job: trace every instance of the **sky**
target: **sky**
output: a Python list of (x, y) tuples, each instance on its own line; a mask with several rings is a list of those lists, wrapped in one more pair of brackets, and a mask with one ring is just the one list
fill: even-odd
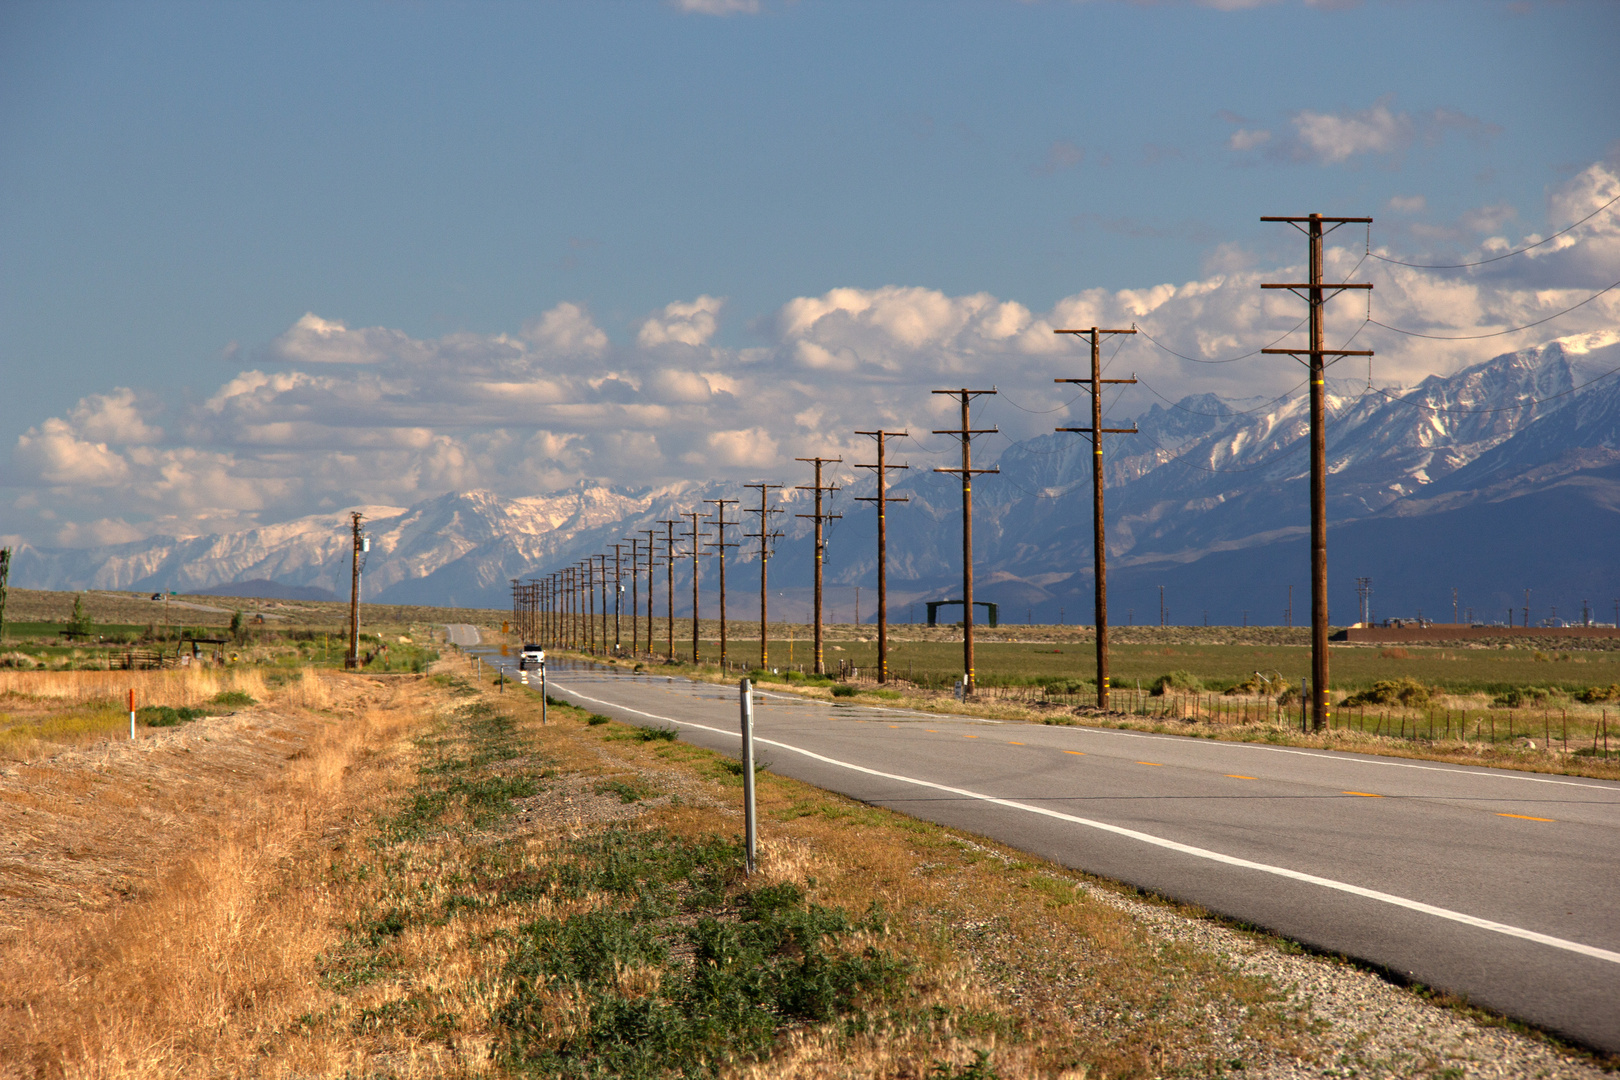
[(354, 505), (404, 505), (454, 489), (529, 495), (586, 482), (636, 486), (718, 478), (803, 481), (794, 457), (856, 451), (855, 429), (945, 427), (943, 386), (998, 386), (977, 415), (1018, 441), (1064, 423), (1072, 397), (1050, 380), (1081, 373), (1083, 352), (1053, 328), (1134, 324), (1145, 332), (1108, 355), (1144, 381), (1109, 404), (1120, 417), (1197, 392), (1244, 399), (1288, 393), (1301, 379), (1292, 360), (1243, 355), (1299, 331), (1304, 305), (1259, 283), (1301, 279), (1304, 238), (1261, 215), (1373, 216), (1331, 235), (1327, 275), (1376, 285), (1330, 306), (1329, 339), (1378, 350), (1370, 366), (1338, 373), (1398, 386), (1561, 335), (1620, 327), (1620, 289), (1529, 331), (1457, 342), (1414, 337), (1366, 321), (1443, 337), (1492, 333), (1554, 315), (1620, 279), (1620, 206), (1527, 253), (1463, 271), (1398, 266), (1475, 261), (1550, 237), (1620, 195), (1620, 11), (1613, 2), (1211, 3), (691, 0), (596, 3), (51, 3), (0, 2), (0, 538), (48, 547), (231, 530)]

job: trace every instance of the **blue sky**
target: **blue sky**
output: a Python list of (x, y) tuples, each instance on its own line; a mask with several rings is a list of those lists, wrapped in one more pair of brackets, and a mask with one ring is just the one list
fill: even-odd
[[(1127, 4), (1123, 3), (854, 3), (693, 0), (684, 6), (744, 8), (722, 16), (667, 3), (27, 4), (0, 6), (0, 359), (11, 378), (0, 404), (3, 534), (62, 544), (269, 520), (349, 501), (404, 501), (455, 485), (517, 492), (583, 478), (676, 480), (727, 467), (759, 474), (802, 452), (804, 433), (871, 422), (848, 410), (809, 417), (816, 393), (774, 403), (773, 422), (801, 418), (769, 451), (733, 413), (762, 362), (829, 372), (884, 370), (890, 418), (908, 418), (909, 379), (997, 371), (1007, 355), (953, 345), (964, 322), (1011, 302), (1030, 318), (1149, 312), (1130, 295), (1298, 264), (1303, 247), (1294, 231), (1257, 221), (1262, 214), (1321, 212), (1377, 216), (1372, 243), (1395, 256), (1461, 256), (1549, 232), (1614, 179), (1620, 125), (1620, 9), (1612, 3)], [(906, 309), (866, 327), (884, 340), (795, 331), (791, 305), (838, 291)], [(1244, 321), (1234, 307), (1199, 330), (1208, 310), (1165, 311), (1156, 333), (1207, 352), (1265, 344), (1266, 312)], [(537, 409), (569, 407), (549, 419), (474, 408), (435, 418), (460, 358)], [(649, 418), (630, 443), (622, 415), (582, 425), (580, 409), (693, 377), (708, 387), (675, 393), (695, 411)], [(1159, 374), (1164, 392), (1273, 393), (1289, 373), (1251, 366), (1219, 383), (1202, 371)], [(1401, 382), (1483, 357), (1475, 347), (1416, 351), (1391, 340), (1385, 376)], [(344, 444), (347, 467), (411, 482), (314, 481), (294, 451)], [(1546, 261), (1501, 288), (1588, 287), (1604, 268)], [(252, 439), (225, 388), (259, 373)], [(1468, 311), (1434, 312), (1415, 285), (1399, 295), (1413, 316), (1461, 327)], [(372, 460), (340, 429), (376, 421)], [(703, 447), (658, 425), (695, 425), (721, 440)], [(382, 375), (400, 363), (432, 366), (434, 378)], [(1568, 331), (1615, 324), (1601, 304)], [(914, 367), (895, 344), (954, 361)], [(628, 471), (609, 462), (632, 453), (657, 463)], [(522, 451), (529, 467), (480, 466)], [(344, 335), (366, 330), (360, 361)]]

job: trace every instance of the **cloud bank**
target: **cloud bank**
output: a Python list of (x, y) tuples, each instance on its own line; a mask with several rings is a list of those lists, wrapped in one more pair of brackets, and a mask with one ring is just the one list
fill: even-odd
[[(950, 402), (933, 388), (996, 386), (1003, 392), (976, 405), (975, 420), (998, 425), (1006, 438), (984, 443), (983, 454), (1066, 423), (1074, 394), (1051, 380), (1082, 374), (1084, 347), (1053, 329), (1136, 324), (1164, 348), (1141, 336), (1110, 344), (1111, 373), (1137, 373), (1143, 383), (1109, 407), (1124, 417), (1156, 400), (1209, 391), (1240, 399), (1283, 394), (1300, 383), (1298, 367), (1284, 358), (1252, 356), (1230, 363), (1189, 363), (1166, 349), (1205, 361), (1226, 360), (1274, 343), (1302, 342), (1303, 304), (1287, 294), (1260, 291), (1262, 280), (1299, 280), (1300, 265), (1257, 269), (1245, 254), (1222, 248), (1218, 269), (1195, 281), (1077, 292), (1043, 312), (985, 293), (953, 296), (925, 287), (838, 288), (789, 300), (758, 326), (759, 344), (735, 349), (714, 344), (725, 314), (723, 299), (707, 295), (673, 301), (639, 321), (631, 341), (616, 342), (576, 303), (559, 303), (510, 334), (457, 333), (426, 340), (386, 327), (351, 327), (335, 313), (308, 313), (248, 356), (248, 364), (199, 403), (165, 400), (138, 387), (111, 387), (20, 436), (0, 477), (14, 533), (36, 544), (93, 545), (159, 533), (191, 535), (267, 523), (361, 503), (402, 505), (452, 489), (482, 487), (515, 497), (592, 481), (639, 487), (684, 479), (798, 479), (797, 456), (820, 454), (855, 460), (866, 450), (855, 429), (909, 429), (919, 437), (901, 452), (922, 468), (952, 450), (946, 439), (923, 433), (949, 425)], [(1372, 280), (1374, 319), (1438, 337), (1482, 333), (1543, 319), (1609, 285), (1620, 259), (1620, 215), (1609, 211), (1525, 255), (1465, 271), (1410, 268), (1369, 259), (1363, 234), (1346, 226), (1326, 255), (1329, 279)], [(1372, 377), (1380, 384), (1406, 384), (1554, 336), (1620, 327), (1620, 289), (1530, 334), (1444, 342), (1397, 335), (1366, 323), (1366, 298), (1346, 295), (1329, 308), (1330, 344), (1376, 348)], [(1597, 163), (1551, 193), (1548, 222), (1562, 228), (1620, 194), (1620, 169)], [(1506, 235), (1508, 216), (1487, 206), (1433, 231), (1453, 256), (1464, 241), (1479, 259), (1541, 238)], [(1405, 139), (1397, 119), (1371, 115), (1357, 128), (1313, 127), (1318, 153), (1348, 155)], [(1403, 224), (1401, 252), (1372, 251), (1413, 261), (1469, 261), (1409, 258), (1418, 232)], [(1418, 214), (1426, 203), (1414, 194), (1393, 209)]]

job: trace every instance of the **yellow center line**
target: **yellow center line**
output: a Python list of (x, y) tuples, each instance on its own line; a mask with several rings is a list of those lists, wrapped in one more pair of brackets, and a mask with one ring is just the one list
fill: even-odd
[(1341, 794), (1363, 797), (1374, 798), (1379, 798), (1384, 796), (1378, 794), (1355, 791), (1345, 791)]
[(1238, 774), (1225, 774), (1228, 778), (1232, 778), (1244, 780), (1255, 780), (1255, 777)]
[(1079, 756), (1085, 756), (1085, 752), (1078, 751), (1072, 750), (1064, 750), (1063, 753)]
[(1543, 822), (1554, 822), (1556, 819), (1498, 812), (1496, 816), (1524, 820)]
[(887, 726), (891, 728), (897, 728), (900, 726), (895, 724), (891, 724)]
[(1026, 745), (1025, 743), (1016, 741), (1009, 741), (1008, 744), (1011, 745)]
[(1136, 764), (1157, 767), (1165, 767), (1163, 763), (1159, 763), (1147, 761), (1137, 761)]
[(969, 739), (975, 739), (980, 736), (968, 734), (961, 737)]
[(928, 733), (938, 733), (937, 729), (924, 729)]

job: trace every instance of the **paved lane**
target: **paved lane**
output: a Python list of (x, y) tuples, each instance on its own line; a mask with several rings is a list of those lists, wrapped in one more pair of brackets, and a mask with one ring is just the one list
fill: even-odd
[(465, 648), (470, 648), (479, 645), (481, 640), (479, 632), (476, 627), (470, 624), (447, 624), (445, 628), (451, 644)]
[[(1324, 950), (1352, 955), (1599, 1048), (1620, 1053), (1620, 784), (1346, 754), (1089, 728), (1012, 725), (819, 702), (765, 692), (755, 705), (759, 755), (774, 771), (923, 818), (984, 834), (1063, 864), (1147, 888), (1253, 923)], [(552, 671), (551, 693), (631, 723), (678, 723), (686, 740), (736, 755), (737, 694), (734, 688), (576, 669)]]

